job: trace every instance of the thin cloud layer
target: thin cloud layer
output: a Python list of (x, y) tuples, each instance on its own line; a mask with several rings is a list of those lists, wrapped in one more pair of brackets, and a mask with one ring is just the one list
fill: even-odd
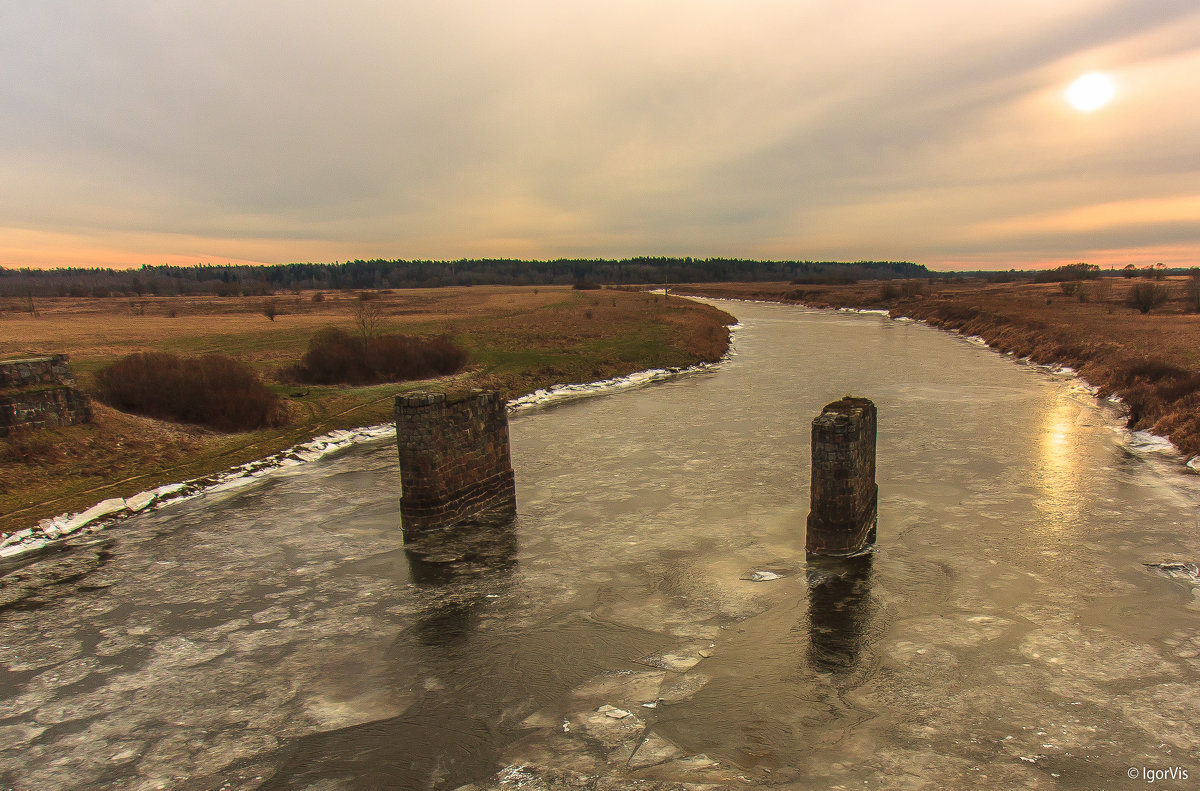
[[(715, 255), (777, 258), (908, 259), (940, 268), (1027, 266), (1068, 261), (1200, 264), (1200, 11), (1193, 2), (1015, 2), (989, 7), (938, 0), (908, 4), (691, 0), (591, 3), (506, 2), (180, 3), (7, 3), (0, 12), (0, 196), (0, 265), (134, 265), (159, 262), (339, 260), (356, 257)], [(1118, 84), (1113, 104), (1086, 115), (1068, 107), (1062, 92), (1076, 75), (1106, 71)]]

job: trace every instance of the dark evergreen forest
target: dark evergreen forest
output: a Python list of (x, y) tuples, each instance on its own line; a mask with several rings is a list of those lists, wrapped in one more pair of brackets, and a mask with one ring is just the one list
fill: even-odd
[(563, 259), (548, 261), (481, 259), (449, 261), (357, 260), (341, 263), (299, 263), (259, 266), (240, 265), (144, 266), (139, 269), (65, 268), (44, 270), (0, 268), (0, 296), (21, 297), (211, 294), (222, 295), (264, 295), (278, 291), (413, 288), (483, 285), (540, 285), (588, 283), (620, 285), (668, 284), (693, 282), (788, 281), (800, 283), (849, 283), (864, 279), (926, 278), (932, 275), (923, 265), (906, 262), (767, 261), (719, 258), (638, 257), (618, 260), (590, 259)]

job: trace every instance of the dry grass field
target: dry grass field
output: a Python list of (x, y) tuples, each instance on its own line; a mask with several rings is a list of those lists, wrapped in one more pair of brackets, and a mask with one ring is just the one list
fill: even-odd
[(678, 293), (802, 303), (810, 306), (886, 309), (894, 316), (905, 316), (984, 338), (992, 346), (1041, 363), (1058, 363), (1076, 368), (1084, 379), (1101, 389), (1103, 395), (1118, 393), (1129, 407), (1129, 427), (1168, 436), (1185, 454), (1200, 454), (1200, 322), (1188, 278), (1176, 277), (1161, 281), (1171, 298), (1145, 315), (1125, 304), (1131, 288), (1149, 282), (1140, 278), (1103, 278), (1083, 283), (1069, 296), (1058, 283), (984, 283), (976, 280), (960, 283), (872, 282), (835, 286), (754, 283), (698, 284), (677, 287)]
[[(97, 403), (95, 421), (89, 425), (20, 434), (0, 441), (0, 534), (13, 531), (51, 515), (88, 506), (107, 497), (126, 496), (160, 484), (208, 474), (267, 455), (333, 429), (388, 422), (395, 394), (418, 387), (483, 386), (499, 388), (507, 398), (558, 383), (593, 381), (655, 367), (682, 366), (719, 359), (727, 348), (730, 317), (710, 307), (659, 295), (606, 289), (585, 291), (544, 287), (480, 287), (369, 292), (364, 295), (329, 291), (314, 301), (313, 292), (273, 297), (275, 319), (266, 316), (269, 297), (68, 298), (37, 300), (31, 316), (26, 300), (0, 300), (0, 359), (36, 354), (68, 353), (82, 389), (92, 389), (96, 372), (127, 353), (155, 350), (187, 355), (221, 352), (251, 365), (282, 399), (289, 418), (284, 426), (232, 435), (126, 414)], [(353, 333), (365, 307), (374, 318), (377, 332), (424, 336), (447, 335), (471, 353), (466, 371), (440, 380), (359, 387), (296, 385), (281, 380), (280, 370), (300, 360), (314, 331), (336, 325)]]

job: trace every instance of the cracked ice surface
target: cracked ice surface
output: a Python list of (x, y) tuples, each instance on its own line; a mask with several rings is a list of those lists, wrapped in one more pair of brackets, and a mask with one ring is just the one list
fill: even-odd
[[(0, 578), (0, 787), (133, 789), (610, 788), (746, 787), (1124, 787), (1126, 767), (1187, 765), (1195, 753), (1200, 613), (1193, 607), (1197, 478), (1125, 448), (1109, 411), (1070, 383), (917, 324), (772, 306), (734, 305), (744, 322), (737, 355), (718, 372), (518, 416), (511, 423), (520, 515), (513, 526), (453, 532), (404, 552), (397, 527), (395, 449), (368, 446), (293, 467), (238, 489), (145, 510), (114, 532), (96, 534)], [(872, 555), (844, 562), (808, 563), (803, 552), (809, 420), (846, 391), (871, 396), (880, 408), (880, 548)], [(765, 569), (778, 579), (750, 581)]]

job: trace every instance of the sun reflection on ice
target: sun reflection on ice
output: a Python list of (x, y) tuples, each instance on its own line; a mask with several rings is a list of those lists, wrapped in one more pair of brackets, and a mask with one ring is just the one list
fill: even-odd
[(1037, 485), (1041, 492), (1036, 505), (1044, 513), (1046, 527), (1055, 532), (1075, 523), (1079, 518), (1083, 506), (1081, 485), (1079, 479), (1083, 437), (1078, 425), (1082, 407), (1069, 395), (1064, 393), (1045, 414), (1039, 450), (1040, 464), (1037, 475)]

